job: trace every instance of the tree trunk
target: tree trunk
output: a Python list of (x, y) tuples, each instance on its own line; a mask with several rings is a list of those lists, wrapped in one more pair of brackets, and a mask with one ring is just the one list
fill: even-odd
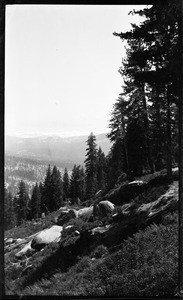
[(179, 51), (179, 62), (180, 60), (179, 67), (180, 65), (179, 74), (179, 295), (183, 297), (183, 63), (182, 65), (183, 59), (183, 0), (180, 0), (179, 5), (179, 10), (180, 8), (179, 15), (179, 45), (178, 43)]
[(130, 178), (130, 174), (129, 161), (128, 149), (127, 144), (126, 136), (125, 132), (124, 119), (122, 113), (121, 116), (121, 121), (122, 119), (121, 125), (122, 135), (124, 142), (124, 147), (126, 159), (127, 175), (128, 179)]
[(146, 138), (145, 136), (146, 142), (147, 154), (147, 158), (149, 166), (151, 173), (154, 173), (154, 166), (152, 158), (152, 153), (150, 144), (149, 135), (149, 122), (148, 118), (147, 107), (145, 95), (145, 87), (144, 83), (143, 82), (141, 86), (142, 90), (143, 96), (143, 101), (144, 117), (144, 123), (146, 131)]
[(168, 85), (167, 90), (167, 108), (167, 118), (166, 125), (167, 137), (166, 135), (167, 141), (167, 173), (168, 181), (171, 182), (172, 182), (173, 178), (172, 177), (172, 166), (171, 143), (171, 120), (170, 103), (170, 89)]
[(156, 84), (153, 88), (153, 96), (155, 100), (155, 118), (156, 122), (155, 127), (155, 147), (156, 163), (155, 167), (157, 172), (163, 168), (162, 157), (162, 142), (161, 123), (160, 106), (160, 96), (159, 98), (160, 92), (160, 87)]

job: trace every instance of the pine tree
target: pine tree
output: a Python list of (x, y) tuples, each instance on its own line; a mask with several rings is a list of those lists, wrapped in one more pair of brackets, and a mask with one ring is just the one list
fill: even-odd
[(68, 173), (67, 168), (65, 168), (63, 178), (63, 194), (64, 202), (69, 196), (69, 190), (70, 182)]
[(105, 190), (107, 181), (106, 166), (106, 160), (105, 155), (100, 146), (97, 152), (97, 189), (100, 190)]
[[(172, 106), (177, 105), (178, 91), (178, 86), (179, 82), (178, 73), (179, 58), (178, 53), (178, 4), (168, 0), (165, 2), (159, 1), (150, 7), (140, 11), (133, 11), (133, 13), (145, 16), (146, 20), (139, 25), (132, 24), (132, 30), (128, 32), (117, 34), (122, 40), (127, 40), (128, 45), (127, 58), (123, 63), (123, 67), (119, 70), (127, 82), (131, 82), (134, 86), (142, 95), (141, 101), (143, 110), (140, 118), (143, 120), (146, 131), (146, 145), (148, 162), (152, 172), (154, 167), (152, 163), (152, 158), (155, 160), (157, 168), (161, 168), (163, 161), (162, 157), (167, 157), (167, 172), (170, 182), (172, 177), (172, 137), (173, 131), (176, 132), (176, 129), (172, 131), (173, 121), (174, 117), (172, 113)], [(165, 133), (161, 140), (157, 127), (163, 122)], [(151, 92), (147, 96), (147, 88)], [(164, 113), (163, 119), (161, 113), (163, 109)]]
[(49, 204), (50, 211), (53, 211), (58, 209), (62, 204), (63, 206), (63, 185), (60, 172), (57, 168), (58, 167), (54, 166), (53, 169), (51, 176), (51, 180), (52, 196), (51, 200)]
[[(132, 107), (129, 100), (126, 100), (123, 94), (120, 94), (117, 100), (113, 106), (113, 112), (112, 110), (109, 126), (111, 129), (110, 133), (107, 135), (111, 142), (113, 142), (110, 153), (108, 157), (108, 161), (110, 170), (108, 175), (108, 185), (111, 187), (110, 181), (114, 183), (123, 172), (127, 173), (129, 179), (131, 175), (131, 172), (129, 168), (129, 157), (127, 141), (127, 127), (129, 119), (132, 113), (131, 111)], [(134, 113), (135, 111), (138, 116), (139, 112), (139, 108), (133, 100), (133, 107)], [(128, 89), (131, 88), (128, 84)], [(134, 99), (137, 98), (135, 94)]]
[(107, 189), (109, 189), (113, 188), (118, 181), (119, 177), (123, 174), (126, 173), (126, 166), (124, 141), (123, 141), (122, 137), (120, 137), (116, 139), (111, 148), (107, 157)]
[(87, 157), (84, 162), (85, 162), (85, 166), (86, 182), (86, 196), (88, 199), (92, 198), (97, 191), (97, 159), (96, 138), (94, 134), (92, 133), (88, 136), (87, 145), (86, 152), (87, 150), (86, 157)]
[(80, 197), (80, 166), (77, 166), (75, 164), (72, 170), (70, 182), (70, 193), (69, 193), (70, 195), (72, 204), (76, 203), (78, 198)]
[(86, 196), (86, 189), (85, 174), (83, 166), (81, 169), (79, 167), (79, 198), (81, 201), (82, 203), (85, 200)]
[(4, 190), (4, 226), (5, 230), (11, 229), (11, 228), (15, 226), (15, 220), (13, 206), (13, 199), (11, 193), (7, 191), (6, 187)]
[(26, 221), (27, 215), (27, 207), (29, 200), (29, 198), (26, 186), (24, 181), (22, 179), (19, 184), (18, 191), (18, 192), (14, 200), (15, 213), (16, 215), (17, 225), (21, 225), (22, 224), (25, 219)]
[(46, 213), (50, 212), (50, 203), (52, 200), (53, 191), (52, 188), (51, 168), (49, 164), (46, 174), (45, 179), (43, 184), (42, 195), (42, 212)]
[(143, 126), (139, 123), (137, 119), (132, 119), (129, 123), (127, 129), (127, 143), (129, 158), (129, 168), (131, 173), (130, 178), (131, 179), (132, 179), (136, 176), (141, 176), (143, 173), (143, 168), (145, 168), (146, 164), (146, 152), (145, 154), (146, 146), (146, 141), (144, 137), (145, 133), (144, 132), (144, 126)]
[(43, 184), (41, 181), (38, 186), (39, 188), (40, 196), (41, 200), (40, 207), (40, 211), (41, 213), (44, 212), (44, 208), (43, 195), (43, 191), (44, 187), (43, 189)]
[(31, 213), (31, 218), (36, 219), (39, 217), (40, 217), (41, 209), (41, 195), (39, 187), (37, 181), (36, 184), (33, 189), (30, 203)]

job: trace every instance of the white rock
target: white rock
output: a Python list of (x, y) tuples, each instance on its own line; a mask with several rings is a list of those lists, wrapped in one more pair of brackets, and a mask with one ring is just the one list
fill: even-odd
[(111, 211), (112, 212), (114, 210), (115, 206), (113, 203), (108, 200), (105, 200), (98, 203), (100, 209), (101, 207), (105, 209), (107, 211)]
[(77, 236), (81, 235), (80, 234), (80, 233), (77, 229), (75, 232), (76, 237)]
[(17, 238), (15, 241), (15, 243), (21, 243), (25, 241), (25, 239)]
[(83, 208), (79, 210), (78, 211), (78, 218), (88, 218), (92, 215), (93, 211), (93, 206), (89, 207)]
[(5, 240), (5, 244), (8, 245), (9, 245), (15, 242), (16, 241), (12, 238), (7, 238), (9, 239)]
[(111, 226), (112, 225), (105, 225), (107, 226), (93, 228), (91, 231), (91, 235), (95, 235), (96, 233), (100, 233), (101, 234), (109, 230)]
[(65, 230), (68, 229), (72, 228), (73, 226), (74, 225), (69, 225), (65, 227)]
[(62, 206), (64, 207), (61, 207), (57, 210), (60, 211), (68, 211), (70, 209), (66, 206)]
[(130, 185), (131, 185), (135, 184), (140, 186), (141, 185), (145, 184), (145, 182), (141, 180), (137, 180), (133, 181), (127, 184)]
[(31, 244), (31, 240), (30, 242), (26, 244), (23, 248), (24, 249), (22, 249), (17, 253), (15, 255), (16, 258), (21, 258), (25, 255), (29, 256), (30, 255), (36, 250), (32, 249)]
[(45, 246), (47, 244), (54, 242), (59, 242), (59, 241), (61, 237), (61, 233), (63, 229), (63, 227), (61, 226), (55, 225), (50, 228), (42, 231), (34, 237), (31, 243), (31, 247), (34, 249), (38, 249), (39, 250)]

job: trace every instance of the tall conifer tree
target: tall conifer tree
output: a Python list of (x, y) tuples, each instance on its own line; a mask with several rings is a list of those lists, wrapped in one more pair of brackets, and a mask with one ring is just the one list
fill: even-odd
[(97, 189), (100, 190), (105, 190), (106, 186), (106, 179), (107, 181), (106, 175), (107, 177), (106, 170), (106, 160), (105, 155), (100, 146), (97, 152)]
[(51, 182), (52, 196), (51, 200), (53, 200), (49, 202), (49, 207), (51, 212), (52, 211), (57, 210), (63, 203), (63, 185), (60, 172), (57, 168), (58, 167), (54, 166), (52, 171), (51, 178)]
[(34, 218), (35, 219), (39, 217), (41, 212), (41, 195), (39, 187), (37, 181), (36, 184), (33, 189), (30, 204), (31, 202), (31, 218)]
[(5, 187), (4, 194), (4, 224), (5, 230), (11, 229), (11, 228), (15, 226), (15, 220), (13, 206), (13, 199), (11, 193), (7, 191), (7, 190)]
[(76, 203), (76, 202), (80, 195), (80, 191), (79, 189), (80, 181), (79, 183), (80, 177), (80, 166), (73, 165), (75, 166), (73, 167), (70, 181), (70, 193), (69, 193), (72, 200), (71, 200), (73, 204)]
[(19, 184), (18, 192), (15, 198), (14, 204), (16, 217), (17, 223), (17, 225), (21, 225), (24, 220), (26, 220), (27, 216), (27, 208), (29, 200), (29, 197), (25, 183), (22, 179)]
[(43, 212), (47, 213), (50, 212), (50, 202), (52, 201), (52, 197), (53, 193), (52, 188), (51, 169), (50, 165), (49, 164), (46, 174), (45, 179), (43, 184), (42, 195), (42, 208)]
[[(150, 7), (139, 11), (133, 11), (134, 14), (138, 14), (147, 18), (140, 25), (132, 24), (132, 30), (124, 33), (113, 33), (123, 40), (127, 40), (128, 45), (127, 58), (123, 61), (123, 65), (120, 71), (126, 83), (130, 83), (134, 86), (133, 90), (138, 90), (140, 97), (138, 102), (142, 109), (139, 115), (139, 120), (145, 124), (143, 126), (146, 131), (144, 137), (147, 158), (151, 172), (154, 168), (153, 160), (155, 163), (155, 167), (159, 168), (163, 167), (163, 157), (167, 157), (167, 172), (169, 180), (172, 181), (172, 136), (176, 130), (172, 127), (176, 125), (172, 122), (175, 117), (174, 110), (174, 106), (177, 105), (179, 80), (178, 71), (179, 60), (178, 51), (178, 2), (167, 1), (159, 1)], [(157, 128), (159, 125), (160, 131)], [(130, 97), (134, 91), (131, 92)], [(132, 104), (132, 97), (130, 101)]]
[(68, 173), (67, 168), (65, 168), (63, 178), (63, 196), (65, 201), (69, 196), (69, 188), (70, 182)]
[(85, 165), (86, 183), (86, 197), (90, 199), (91, 198), (92, 198), (97, 191), (97, 159), (96, 138), (94, 134), (93, 135), (93, 131), (88, 137), (87, 143)]

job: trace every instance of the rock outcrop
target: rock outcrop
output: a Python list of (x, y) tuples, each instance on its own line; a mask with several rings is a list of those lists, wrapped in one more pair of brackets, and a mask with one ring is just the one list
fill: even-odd
[[(69, 209), (68, 208), (60, 209), (58, 217), (60, 224), (64, 224), (73, 218), (82, 218), (88, 221), (93, 214), (98, 216), (98, 219), (108, 216), (112, 218), (107, 219), (108, 225), (104, 226), (105, 222), (97, 222), (98, 227), (89, 230), (81, 231), (75, 230), (74, 234), (76, 239), (80, 240), (82, 247), (88, 246), (89, 247), (94, 247), (99, 244), (102, 244), (108, 247), (112, 247), (120, 244), (122, 240), (153, 223), (160, 224), (167, 213), (176, 211), (178, 207), (178, 182), (173, 182), (169, 187), (165, 194), (164, 194), (155, 201), (142, 204), (141, 205), (134, 202), (127, 203), (117, 208), (116, 209), (114, 204), (108, 200), (104, 200), (94, 204), (94, 206), (86, 207), (79, 210)], [(45, 245), (55, 242), (59, 242), (62, 234), (63, 226), (55, 225), (50, 228), (38, 232), (22, 239), (15, 239), (11, 238), (5, 239), (5, 257), (9, 258), (9, 254), (14, 254), (17, 259), (27, 258), (36, 252), (44, 248)], [(131, 185), (135, 185), (143, 186), (145, 182), (132, 182)], [(66, 226), (64, 230), (73, 231), (72, 229), (73, 225), (64, 225)]]
[(41, 250), (44, 246), (53, 242), (57, 242), (59, 241), (61, 237), (61, 233), (64, 227), (55, 225), (50, 228), (42, 231), (34, 237), (31, 243), (31, 248), (32, 248), (36, 250)]
[(115, 207), (115, 205), (111, 202), (107, 200), (102, 200), (104, 201), (100, 201), (97, 205), (97, 203), (94, 204), (94, 218), (97, 219), (101, 219), (110, 215), (113, 211)]
[(98, 243), (98, 244), (102, 243), (105, 245), (110, 247), (121, 243), (122, 240), (135, 233), (139, 230), (143, 229), (153, 223), (160, 224), (165, 214), (176, 211), (178, 208), (178, 183), (174, 182), (169, 188), (165, 194), (160, 197), (155, 201), (145, 204), (139, 205), (133, 202), (123, 205), (117, 212), (112, 215), (113, 220), (109, 227), (99, 227), (95, 228), (90, 231), (90, 241), (91, 245)]
[(84, 219), (85, 220), (89, 220), (91, 217), (93, 213), (93, 206), (91, 206), (89, 207), (83, 208), (79, 210), (78, 209), (77, 215), (78, 213), (78, 218)]
[(53, 242), (59, 242), (59, 241), (61, 237), (61, 233), (64, 227), (55, 225), (51, 227), (51, 228), (40, 231), (23, 239), (10, 239), (10, 238), (5, 240), (5, 257), (11, 253), (9, 252), (14, 253), (16, 258), (18, 259), (22, 259), (24, 257), (28, 257), (32, 255), (36, 250), (38, 251), (40, 250), (46, 245)]
[(144, 191), (148, 188), (148, 183), (144, 181), (140, 180), (141, 181), (137, 180), (138, 181), (134, 181), (127, 183), (121, 184), (121, 185), (113, 189), (108, 193), (104, 196), (102, 200), (108, 200), (116, 205), (121, 205), (128, 202), (133, 199), (138, 195)]
[(72, 219), (74, 219), (78, 217), (78, 212), (74, 209), (67, 209), (65, 210), (61, 210), (61, 211), (57, 217), (55, 221), (57, 225), (62, 226), (66, 223)]
[(28, 257), (32, 255), (35, 251), (31, 246), (31, 241), (27, 243), (23, 248), (24, 249), (22, 249), (17, 253), (15, 255), (16, 258), (20, 259), (25, 256)]

